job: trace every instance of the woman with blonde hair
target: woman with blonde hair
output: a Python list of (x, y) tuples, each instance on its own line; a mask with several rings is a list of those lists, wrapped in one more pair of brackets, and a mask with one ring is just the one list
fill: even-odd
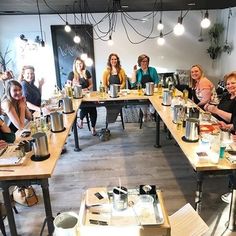
[[(72, 82), (73, 85), (81, 85), (83, 90), (84, 91), (88, 91), (92, 89), (93, 87), (92, 77), (90, 73), (86, 68), (84, 61), (78, 57), (74, 60), (73, 67), (73, 71), (69, 73), (68, 78), (67, 80)], [(96, 136), (96, 127), (95, 129), (97, 117), (97, 112), (96, 107), (85, 107), (80, 109), (80, 120), (78, 124), (79, 129), (80, 128), (83, 128), (83, 121), (84, 117), (88, 114), (90, 115), (91, 124), (92, 128), (92, 135)]]
[(201, 66), (199, 65), (194, 65), (191, 67), (190, 76), (192, 80), (192, 84), (193, 100), (196, 104), (202, 108), (203, 108), (203, 106), (211, 100), (211, 97), (213, 93), (214, 88), (215, 88), (212, 82), (204, 76), (203, 70)]
[(107, 90), (111, 84), (119, 84), (121, 89), (124, 89), (126, 84), (126, 75), (124, 70), (121, 66), (120, 61), (120, 59), (118, 55), (114, 53), (111, 53), (108, 58), (107, 62), (107, 66), (103, 73), (103, 84)]

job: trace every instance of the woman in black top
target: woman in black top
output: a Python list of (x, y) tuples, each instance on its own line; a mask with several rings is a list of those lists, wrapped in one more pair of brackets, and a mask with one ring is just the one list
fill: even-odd
[(233, 111), (235, 105), (236, 95), (236, 71), (235, 71), (228, 74), (224, 77), (225, 85), (226, 83), (227, 92), (223, 94), (223, 95), (218, 106), (212, 105), (208, 103), (204, 106), (204, 108), (205, 110), (210, 112), (220, 121), (224, 121), (224, 122), (229, 124), (231, 120)]
[[(92, 77), (89, 71), (87, 70), (86, 69), (84, 61), (78, 57), (74, 60), (73, 67), (73, 71), (69, 73), (68, 78), (69, 81), (72, 81), (72, 84), (75, 85), (81, 85), (83, 90), (83, 91), (87, 91), (91, 90), (93, 86)], [(79, 128), (83, 128), (83, 121), (84, 117), (88, 114), (90, 115), (91, 124), (92, 128), (92, 135), (96, 136), (96, 128), (95, 128), (97, 117), (97, 112), (96, 107), (88, 107), (84, 108), (81, 108), (80, 111), (80, 120), (78, 126)]]

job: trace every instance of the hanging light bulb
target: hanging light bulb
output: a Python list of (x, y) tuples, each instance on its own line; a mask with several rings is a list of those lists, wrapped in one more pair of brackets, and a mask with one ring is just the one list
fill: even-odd
[(71, 32), (71, 28), (67, 21), (66, 22), (65, 28), (64, 28), (66, 32)]
[(165, 40), (166, 39), (164, 39), (162, 31), (161, 30), (159, 38), (157, 40), (158, 45), (162, 46), (163, 44), (164, 46)]
[(85, 65), (88, 67), (92, 66), (93, 64), (93, 60), (91, 58), (87, 58), (85, 61)]
[(81, 40), (79, 36), (77, 34), (73, 37), (75, 38), (73, 39), (75, 43), (79, 44)]
[(185, 30), (183, 24), (182, 23), (183, 19), (182, 16), (182, 12), (181, 11), (181, 16), (179, 17), (178, 18), (178, 22), (176, 26), (174, 28), (174, 34), (178, 36), (182, 35), (183, 34)]
[(210, 19), (209, 21), (209, 16), (208, 9), (205, 14), (204, 19), (202, 19), (201, 23), (201, 27), (205, 29), (209, 27), (211, 23)]
[(114, 44), (114, 43), (112, 39), (111, 35), (109, 36), (108, 45), (111, 46)]
[(81, 58), (84, 62), (88, 57), (86, 53), (82, 53), (81, 56)]
[(157, 28), (160, 32), (161, 31), (164, 29), (164, 26), (161, 19), (160, 18), (159, 24), (158, 22)]

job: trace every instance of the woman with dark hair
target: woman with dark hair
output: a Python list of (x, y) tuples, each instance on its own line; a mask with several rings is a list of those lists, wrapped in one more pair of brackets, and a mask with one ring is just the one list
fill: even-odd
[(232, 113), (234, 109), (236, 97), (236, 71), (234, 71), (230, 73), (226, 75), (225, 75), (224, 79), (227, 91), (222, 94), (222, 97), (218, 105), (214, 105), (207, 103), (204, 107), (205, 110), (211, 112), (218, 120), (223, 121), (226, 123), (230, 123), (232, 117)]
[(202, 67), (199, 65), (194, 65), (191, 67), (191, 71), (192, 87), (192, 95), (194, 103), (195, 103), (202, 108), (204, 107), (204, 105), (210, 101), (213, 94), (213, 91), (215, 88), (212, 82), (205, 77), (204, 74)]
[[(88, 91), (92, 89), (93, 87), (92, 77), (90, 73), (86, 68), (84, 61), (78, 57), (74, 60), (73, 67), (73, 71), (69, 73), (68, 78), (69, 81), (72, 81), (73, 86), (74, 85), (78, 84), (82, 86), (83, 91)], [(83, 128), (83, 121), (84, 117), (88, 114), (90, 115), (91, 124), (92, 128), (92, 135), (96, 136), (96, 127), (95, 129), (97, 117), (97, 112), (96, 107), (87, 107), (85, 108), (81, 108), (80, 111), (80, 120), (78, 126), (79, 128)]]
[(122, 85), (119, 87), (122, 89), (124, 89), (126, 85), (126, 75), (124, 70), (121, 66), (119, 57), (117, 54), (113, 53), (111, 53), (108, 58), (107, 64), (107, 68), (104, 70), (103, 75), (103, 84), (106, 89), (107, 90), (111, 84), (118, 84)]
[(138, 83), (142, 84), (142, 88), (145, 88), (145, 84), (148, 82), (154, 82), (154, 84), (158, 84), (159, 82), (159, 78), (156, 70), (154, 67), (150, 67), (149, 65), (150, 59), (147, 55), (143, 54), (138, 57), (138, 66), (141, 68), (137, 69), (137, 65), (136, 64), (133, 68), (133, 72), (131, 81), (134, 87)]
[(24, 96), (23, 98), (22, 91), (22, 87), (20, 83), (18, 81), (14, 80), (10, 80), (7, 85), (6, 92), (2, 100), (2, 109), (4, 114), (9, 118), (9, 122), (10, 124), (9, 126), (12, 131), (15, 132), (19, 129), (20, 130), (24, 128), (25, 126), (25, 119), (30, 120), (32, 120), (32, 116), (31, 113), (27, 107), (26, 100)]
[(35, 112), (35, 111), (39, 112), (43, 111), (44, 114), (49, 114), (50, 110), (49, 111), (46, 107), (42, 107), (41, 109), (41, 97), (42, 87), (44, 83), (44, 80), (42, 79), (38, 81), (38, 87), (35, 86), (35, 70), (33, 66), (27, 65), (22, 68), (21, 78), (20, 76), (19, 81), (20, 83), (21, 81), (23, 95), (26, 99), (27, 106), (30, 110), (31, 112)]

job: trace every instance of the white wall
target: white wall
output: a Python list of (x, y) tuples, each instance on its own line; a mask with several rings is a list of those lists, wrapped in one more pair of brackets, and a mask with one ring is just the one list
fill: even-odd
[[(146, 53), (151, 57), (150, 65), (155, 67), (161, 72), (164, 68), (168, 71), (173, 71), (176, 69), (189, 69), (192, 64), (201, 64), (209, 78), (215, 83), (221, 78), (223, 74), (232, 70), (236, 70), (235, 61), (232, 59), (235, 58), (236, 51), (234, 50), (231, 55), (222, 55), (222, 60), (212, 61), (206, 52), (209, 45), (207, 38), (207, 30), (203, 31), (204, 42), (198, 42), (200, 31), (200, 21), (201, 15), (200, 11), (190, 11), (184, 19), (183, 23), (185, 27), (185, 35), (177, 37), (172, 33), (164, 38), (167, 40), (165, 45), (161, 47), (156, 44), (156, 39), (150, 39), (140, 44), (132, 44), (128, 41), (119, 17), (118, 18), (117, 26), (113, 36), (114, 45), (110, 48), (105, 41), (98, 40), (94, 40), (96, 76), (98, 84), (102, 76), (102, 72), (106, 65), (108, 55), (112, 52), (117, 53), (120, 57), (122, 66), (126, 70), (127, 76), (131, 75), (133, 66), (137, 61), (138, 54)], [(39, 34), (39, 27), (38, 16), (0, 16), (0, 48), (3, 52), (9, 43), (11, 51), (9, 56), (13, 59), (8, 68), (13, 70), (16, 75), (19, 74), (21, 62), (17, 61), (15, 47), (16, 43), (15, 38), (19, 39), (19, 35), (23, 33), (26, 37)], [(56, 15), (42, 15), (42, 23), (46, 38), (46, 47), (38, 51), (36, 59), (40, 62), (37, 67), (37, 75), (45, 77), (46, 83), (44, 87), (44, 97), (47, 97), (53, 89), (56, 80), (50, 28), (51, 25), (59, 25), (63, 24), (62, 20)], [(163, 22), (165, 26), (164, 34), (172, 29), (176, 23), (180, 12), (163, 12)], [(220, 10), (216, 11), (210, 11), (210, 17), (213, 25), (217, 18), (226, 23), (227, 19), (227, 10)], [(236, 21), (235, 17), (236, 13), (236, 8), (232, 8), (233, 16), (231, 20), (229, 38), (236, 44), (236, 35), (235, 28)], [(148, 34), (150, 30), (151, 21), (144, 23), (137, 22), (136, 27), (142, 34)], [(129, 29), (130, 38), (135, 41), (141, 40), (134, 32)], [(133, 17), (141, 18), (148, 13), (131, 13)], [(154, 30), (152, 35), (159, 35), (155, 27), (159, 20), (159, 15), (155, 19), (155, 23)], [(100, 19), (105, 14), (95, 14), (96, 20)], [(69, 14), (68, 19), (69, 23), (73, 23), (73, 16)], [(103, 29), (107, 29), (107, 24), (104, 22)]]

